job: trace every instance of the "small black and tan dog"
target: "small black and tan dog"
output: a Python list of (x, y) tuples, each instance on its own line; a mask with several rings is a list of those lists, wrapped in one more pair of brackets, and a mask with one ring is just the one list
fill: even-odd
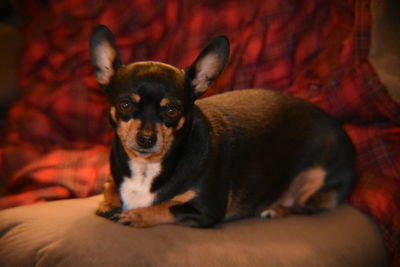
[(116, 133), (110, 158), (112, 180), (105, 184), (104, 199), (98, 210), (98, 214), (121, 223), (137, 227), (145, 227), (166, 223), (173, 223), (201, 227), (209, 227), (223, 221), (253, 216), (274, 217), (292, 213), (310, 213), (333, 208), (342, 203), (350, 189), (354, 172), (354, 150), (351, 142), (339, 124), (320, 109), (303, 100), (270, 90), (252, 89), (230, 92), (198, 100), (222, 71), (229, 57), (229, 43), (226, 37), (216, 37), (200, 54), (191, 66), (184, 70), (159, 62), (138, 62), (123, 66), (112, 34), (107, 27), (100, 25), (93, 32), (90, 43), (90, 53), (97, 81), (104, 89), (110, 101), (110, 119)]

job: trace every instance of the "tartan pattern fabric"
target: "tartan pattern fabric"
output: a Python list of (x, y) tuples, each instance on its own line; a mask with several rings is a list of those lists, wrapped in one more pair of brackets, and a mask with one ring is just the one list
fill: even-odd
[(373, 217), (378, 223), (391, 255), (393, 266), (400, 264), (400, 107), (391, 99), (368, 60), (371, 20), (368, 0), (300, 0), (254, 0), (250, 1), (232, 0), (207, 0), (195, 1), (173, 0), (126, 0), (104, 1), (74, 0), (47, 1), (25, 0), (21, 10), (28, 21), (23, 30), (26, 46), (20, 65), (20, 86), (24, 93), (20, 100), (13, 105), (8, 117), (8, 128), (1, 134), (0, 155), (1, 181), (7, 186), (0, 201), (0, 208), (29, 204), (42, 201), (75, 197), (86, 197), (100, 192), (102, 184), (108, 177), (107, 157), (112, 134), (107, 121), (107, 100), (94, 80), (88, 52), (88, 39), (94, 26), (100, 23), (106, 24), (115, 34), (124, 63), (140, 60), (158, 60), (183, 68), (191, 64), (200, 50), (215, 35), (226, 34), (231, 42), (231, 59), (225, 71), (206, 95), (237, 89), (259, 87), (284, 91), (315, 103), (342, 122), (357, 148), (357, 183), (349, 199), (350, 203)]

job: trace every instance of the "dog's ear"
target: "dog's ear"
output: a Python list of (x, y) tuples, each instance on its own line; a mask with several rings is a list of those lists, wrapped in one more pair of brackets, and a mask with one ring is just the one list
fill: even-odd
[(220, 74), (224, 68), (228, 60), (229, 56), (229, 41), (227, 37), (223, 36), (218, 36), (211, 41), (202, 51), (194, 62), (187, 70), (187, 76), (190, 82), (194, 92), (193, 91), (195, 99), (200, 96), (209, 88), (211, 84)]
[(95, 69), (95, 74), (97, 82), (103, 87), (107, 87), (112, 77), (121, 65), (120, 55), (115, 43), (114, 37), (110, 30), (104, 25), (99, 25), (94, 29), (90, 39), (90, 53), (91, 61)]

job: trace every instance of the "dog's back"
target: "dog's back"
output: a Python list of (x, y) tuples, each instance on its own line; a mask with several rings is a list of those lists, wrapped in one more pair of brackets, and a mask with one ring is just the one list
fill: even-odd
[[(268, 207), (275, 206), (282, 211), (281, 206), (300, 212), (312, 212), (320, 209), (332, 207), (342, 203), (349, 190), (353, 174), (354, 154), (350, 140), (337, 122), (318, 108), (305, 101), (276, 91), (257, 89), (230, 92), (206, 98), (195, 102), (210, 123), (209, 131), (212, 138), (213, 146), (219, 146), (223, 154), (219, 158), (221, 167), (228, 166), (222, 174), (230, 181), (227, 217), (238, 217), (258, 214), (263, 211), (269, 211)], [(278, 211), (273, 210), (268, 216), (280, 215)]]

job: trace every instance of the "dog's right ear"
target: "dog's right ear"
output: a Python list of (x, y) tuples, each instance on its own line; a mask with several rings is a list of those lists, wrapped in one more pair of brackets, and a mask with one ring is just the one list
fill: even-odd
[(111, 78), (121, 66), (121, 62), (120, 55), (115, 43), (114, 37), (110, 30), (104, 25), (99, 25), (94, 29), (90, 39), (90, 53), (91, 61), (95, 69), (95, 76), (97, 81), (103, 88), (107, 87), (110, 82)]

